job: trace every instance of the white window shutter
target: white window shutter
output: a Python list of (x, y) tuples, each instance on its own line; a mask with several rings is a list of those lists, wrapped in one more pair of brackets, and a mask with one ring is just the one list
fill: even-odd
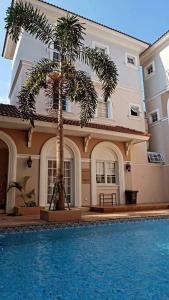
[[(94, 117), (97, 118), (98, 116), (98, 108), (96, 107), (95, 113)], [(97, 104), (98, 106), (98, 103)]]
[(112, 101), (110, 100), (108, 100), (107, 103), (108, 117), (109, 119), (113, 119), (113, 112)]
[(66, 110), (67, 112), (71, 112), (71, 102), (69, 98), (70, 97), (66, 97)]

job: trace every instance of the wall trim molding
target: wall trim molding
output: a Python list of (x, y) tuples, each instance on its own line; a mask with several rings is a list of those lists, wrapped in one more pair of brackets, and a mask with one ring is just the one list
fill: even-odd
[[(8, 164), (8, 174), (7, 187), (11, 181), (16, 181), (16, 176), (17, 158), (17, 149), (15, 144), (13, 140), (9, 135), (2, 131), (0, 131), (0, 138), (7, 146), (9, 151)], [(12, 212), (13, 208), (15, 204), (15, 189), (11, 189), (7, 194), (6, 205), (6, 212), (8, 213)]]
[(89, 158), (82, 158), (81, 161), (81, 163), (90, 163), (91, 161), (91, 159)]
[[(39, 205), (43, 206), (47, 206), (47, 173), (48, 175), (47, 168), (47, 160), (48, 156), (47, 154), (49, 149), (51, 145), (56, 143), (56, 137), (52, 137), (43, 145), (40, 156), (40, 179), (39, 183), (40, 187), (39, 194)], [(81, 177), (81, 156), (80, 151), (78, 147), (73, 141), (68, 138), (64, 137), (64, 145), (69, 147), (72, 151), (74, 155), (74, 176), (75, 180), (74, 184), (75, 196), (75, 206), (80, 207), (81, 205), (81, 184), (82, 186)]]
[(125, 197), (124, 199), (125, 191), (125, 187), (124, 168), (124, 163), (123, 156), (119, 148), (114, 144), (110, 142), (101, 142), (97, 144), (92, 151), (91, 156), (91, 194), (92, 198), (91, 201), (92, 205), (96, 205), (97, 204), (96, 193), (96, 155), (96, 151), (99, 147), (103, 146), (110, 149), (114, 152), (116, 153), (118, 159), (119, 173), (119, 180), (120, 184), (119, 188), (120, 194), (120, 204), (124, 204), (125, 202)]
[(17, 154), (17, 158), (21, 159), (25, 159), (29, 157), (30, 155), (32, 159), (40, 159), (40, 155), (26, 154)]

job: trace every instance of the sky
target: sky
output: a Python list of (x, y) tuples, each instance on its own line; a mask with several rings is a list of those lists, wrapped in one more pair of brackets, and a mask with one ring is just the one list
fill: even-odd
[[(129, 34), (148, 42), (152, 43), (160, 36), (169, 29), (169, 1), (167, 0), (103, 0), (48, 0), (49, 3), (54, 4), (71, 11), (109, 26), (121, 31)], [(1, 55), (5, 36), (5, 32), (4, 25), (5, 27), (4, 19), (7, 7), (11, 4), (11, 0), (0, 0), (0, 102), (8, 103), (9, 101), (8, 97), (10, 85), (10, 78), (12, 66), (10, 61), (1, 57)]]

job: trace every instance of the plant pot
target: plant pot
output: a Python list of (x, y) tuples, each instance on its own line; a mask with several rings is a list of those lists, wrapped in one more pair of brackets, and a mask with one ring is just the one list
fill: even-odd
[(132, 204), (136, 204), (137, 202), (137, 195), (138, 191), (131, 190), (127, 190), (125, 191), (126, 203), (127, 205), (130, 204), (128, 205)]
[(51, 211), (48, 210), (42, 209), (40, 211), (40, 219), (50, 222), (63, 222), (76, 221), (80, 221), (81, 219), (81, 210), (69, 210)]
[(42, 207), (16, 207), (18, 206), (14, 207), (14, 213), (17, 215), (24, 215), (22, 216), (31, 215), (40, 215), (40, 209), (41, 211)]

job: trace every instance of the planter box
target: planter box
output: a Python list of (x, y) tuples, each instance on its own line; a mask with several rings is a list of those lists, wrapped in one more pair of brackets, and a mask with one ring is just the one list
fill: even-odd
[(76, 221), (80, 221), (81, 219), (81, 210), (68, 210), (54, 211), (50, 211), (43, 209), (41, 209), (40, 212), (40, 219), (50, 222), (63, 222)]
[(42, 207), (14, 207), (14, 213), (17, 215), (25, 215), (23, 216), (28, 215), (40, 215), (40, 209), (41, 211)]

